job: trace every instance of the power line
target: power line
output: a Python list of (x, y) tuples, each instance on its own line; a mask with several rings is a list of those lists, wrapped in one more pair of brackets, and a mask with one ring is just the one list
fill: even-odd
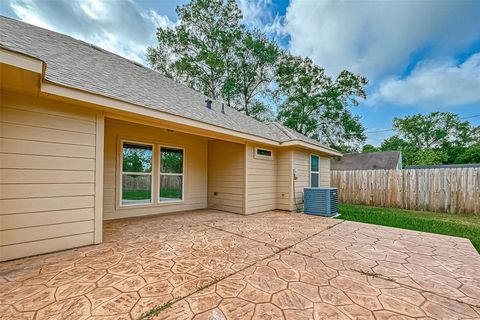
[(476, 115), (464, 117), (459, 118), (461, 119), (467, 119), (471, 118), (480, 117), (480, 114)]
[[(395, 129), (394, 128), (391, 128), (387, 129), (382, 129), (378, 130), (368, 131), (365, 132), (366, 134), (375, 133), (387, 132), (391, 131), (395, 131)], [(458, 118), (460, 119), (468, 119), (473, 118), (480, 117), (480, 114), (478, 114), (476, 115), (469, 116), (463, 117)]]
[(367, 131), (364, 133), (377, 133), (384, 132), (393, 131), (396, 129), (391, 128), (393, 129), (384, 129), (372, 131)]

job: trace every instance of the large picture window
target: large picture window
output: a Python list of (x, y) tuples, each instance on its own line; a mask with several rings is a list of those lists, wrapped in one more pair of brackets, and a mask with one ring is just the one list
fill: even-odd
[(152, 203), (152, 168), (153, 146), (151, 145), (129, 142), (123, 141), (122, 146), (121, 185), (121, 204), (125, 205), (148, 204)]
[(315, 155), (311, 155), (310, 158), (310, 187), (319, 187), (319, 157)]
[(170, 201), (178, 201), (183, 200), (183, 188), (184, 178), (183, 174), (184, 162), (184, 151), (183, 149), (167, 147), (160, 147), (160, 159), (159, 182), (159, 202)]

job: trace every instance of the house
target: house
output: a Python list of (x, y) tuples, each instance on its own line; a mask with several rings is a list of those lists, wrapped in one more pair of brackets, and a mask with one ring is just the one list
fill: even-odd
[[(300, 201), (303, 188), (310, 186), (330, 186), (330, 158), (340, 153), (276, 123), (261, 123), (217, 102), (206, 103), (207, 97), (136, 63), (76, 39), (4, 17), (0, 17), (0, 63), (1, 85), (0, 108), (0, 261), (93, 244), (102, 243), (102, 225), (104, 220), (150, 215), (205, 208), (212, 208), (240, 214), (249, 214), (276, 209), (293, 210), (296, 205), (293, 199)], [(293, 190), (293, 171), (297, 177)]]
[(383, 169), (387, 170), (391, 169), (395, 169), (399, 170), (402, 169), (402, 163), (401, 152), (397, 151), (387, 151), (383, 152), (378, 152), (353, 154), (344, 154), (341, 159), (332, 161), (331, 166), (331, 170), (370, 170)]

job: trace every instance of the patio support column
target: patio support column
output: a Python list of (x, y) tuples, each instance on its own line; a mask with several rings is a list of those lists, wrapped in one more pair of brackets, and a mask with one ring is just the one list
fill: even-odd
[(96, 139), (95, 162), (95, 193), (94, 200), (95, 198), (94, 231), (94, 243), (97, 244), (102, 243), (103, 239), (103, 188), (104, 156), (104, 124), (105, 126), (104, 116), (103, 112), (99, 111), (96, 117)]

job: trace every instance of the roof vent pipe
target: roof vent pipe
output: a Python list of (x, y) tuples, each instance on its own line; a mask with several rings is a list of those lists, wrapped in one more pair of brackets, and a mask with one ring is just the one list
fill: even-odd
[(212, 100), (208, 99), (206, 101), (205, 99), (206, 105), (206, 107), (209, 109), (213, 108), (212, 107)]
[(224, 115), (225, 113), (224, 104), (222, 101), (222, 111), (221, 111)]

